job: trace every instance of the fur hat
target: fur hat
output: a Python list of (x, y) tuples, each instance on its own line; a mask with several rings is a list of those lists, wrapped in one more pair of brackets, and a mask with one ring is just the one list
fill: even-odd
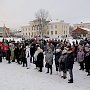
[(56, 52), (60, 52), (60, 49), (56, 49)]
[(42, 49), (39, 47), (37, 47), (37, 49)]
[(86, 44), (85, 47), (89, 47), (90, 45), (88, 44)]
[(63, 54), (67, 53), (67, 50), (63, 50), (62, 53)]

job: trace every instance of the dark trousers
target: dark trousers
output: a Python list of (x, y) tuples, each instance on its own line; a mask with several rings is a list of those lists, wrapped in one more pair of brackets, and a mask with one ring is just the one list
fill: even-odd
[(19, 57), (17, 56), (16, 55), (17, 63), (20, 64)]
[(0, 62), (2, 62), (2, 57), (0, 57)]
[(74, 81), (73, 80), (73, 74), (72, 69), (68, 69), (70, 76), (70, 80)]
[(84, 70), (84, 63), (83, 62), (79, 62), (80, 64), (80, 69)]
[(8, 60), (8, 63), (12, 63), (10, 61), (10, 57)]
[(57, 70), (58, 72), (59, 64), (55, 64), (56, 68), (56, 72)]
[(27, 62), (25, 57), (22, 57), (23, 68), (25, 65), (25, 63), (27, 68)]
[(40, 67), (40, 72), (42, 72), (42, 67)]
[(51, 75), (52, 73), (52, 65), (49, 65), (48, 63), (47, 72), (49, 73), (49, 68), (51, 72), (50, 73)]

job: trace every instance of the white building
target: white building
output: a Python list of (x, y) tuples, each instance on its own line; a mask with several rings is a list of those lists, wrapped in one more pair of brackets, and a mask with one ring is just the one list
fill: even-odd
[[(69, 37), (70, 36), (69, 33), (69, 23), (65, 23), (64, 21), (54, 20), (55, 21), (51, 21), (46, 24), (48, 25), (44, 25), (43, 28), (43, 36), (49, 36), (51, 38), (57, 38), (60, 37), (58, 38), (63, 37)], [(21, 30), (23, 37), (33, 38), (33, 37), (41, 35), (40, 34), (40, 27), (41, 27), (38, 21), (36, 20), (32, 21), (31, 20), (28, 26), (23, 26), (22, 25)]]
[(74, 27), (74, 31), (77, 27), (82, 28), (86, 28), (90, 29), (90, 23), (85, 23), (81, 22), (80, 24), (75, 24), (73, 25)]
[(64, 21), (54, 20), (56, 21), (51, 21), (47, 26), (47, 31), (46, 35), (47, 35), (52, 38), (55, 37), (56, 38), (60, 37), (58, 38), (63, 37), (69, 37), (69, 23), (65, 23)]

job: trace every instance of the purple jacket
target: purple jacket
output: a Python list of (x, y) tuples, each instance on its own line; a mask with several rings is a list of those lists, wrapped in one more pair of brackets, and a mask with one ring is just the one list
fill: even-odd
[(77, 61), (80, 62), (84, 61), (84, 52), (82, 50), (80, 53), (80, 50), (77, 54)]

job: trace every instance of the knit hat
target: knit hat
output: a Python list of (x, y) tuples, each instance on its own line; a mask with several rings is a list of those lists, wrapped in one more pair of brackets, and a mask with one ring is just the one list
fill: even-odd
[(67, 53), (67, 50), (63, 50), (62, 53), (63, 54)]
[(60, 49), (56, 49), (56, 52), (60, 52)]

